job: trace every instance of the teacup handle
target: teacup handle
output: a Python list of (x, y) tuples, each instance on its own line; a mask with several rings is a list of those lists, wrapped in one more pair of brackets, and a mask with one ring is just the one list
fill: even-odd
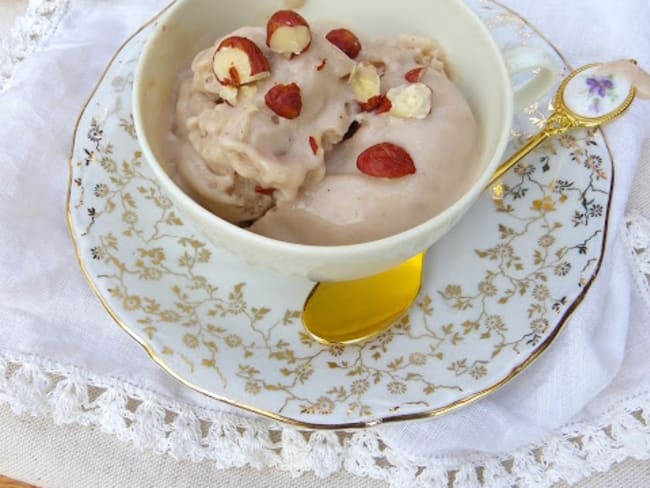
[(504, 52), (504, 57), (506, 64), (511, 76), (524, 72), (530, 72), (535, 70), (532, 78), (514, 90), (514, 106), (515, 110), (521, 109), (533, 103), (543, 97), (553, 86), (559, 77), (560, 71), (557, 65), (545, 51), (541, 49), (530, 47), (522, 47), (508, 50)]

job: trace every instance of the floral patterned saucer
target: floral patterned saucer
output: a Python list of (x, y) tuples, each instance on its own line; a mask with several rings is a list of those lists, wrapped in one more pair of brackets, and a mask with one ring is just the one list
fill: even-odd
[[(139, 54), (155, 18), (120, 49), (93, 93), (78, 121), (71, 153), (68, 219), (79, 261), (94, 291), (116, 322), (135, 339), (160, 366), (183, 383), (214, 398), (266, 416), (308, 427), (334, 428), (367, 426), (386, 421), (421, 418), (442, 414), (496, 390), (523, 369), (548, 347), (587, 292), (599, 269), (604, 250), (613, 180), (612, 160), (600, 131), (578, 131), (545, 144), (506, 175), (504, 200), (495, 202), (486, 194), (457, 226), (428, 253), (422, 291), (412, 311), (384, 334), (368, 342), (351, 346), (325, 347), (312, 340), (301, 328), (300, 310), (313, 282), (280, 276), (251, 267), (209, 244), (180, 214), (160, 188), (141, 156), (129, 107), (133, 76)], [(552, 46), (518, 16), (489, 0), (468, 1), (478, 12), (503, 48), (537, 44), (554, 53)], [(516, 115), (510, 150), (514, 150), (542, 125), (553, 108), (548, 98)], [(557, 53), (557, 64), (565, 66)]]

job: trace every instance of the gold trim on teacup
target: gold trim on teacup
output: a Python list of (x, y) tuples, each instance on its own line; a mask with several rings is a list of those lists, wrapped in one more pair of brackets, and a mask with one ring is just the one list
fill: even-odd
[[(134, 333), (110, 306), (95, 283), (87, 268), (81, 255), (72, 220), (71, 203), (71, 196), (73, 180), (73, 159), (78, 130), (81, 119), (113, 63), (125, 46), (139, 34), (157, 20), (171, 7), (177, 2), (174, 0), (127, 39), (119, 48), (109, 62), (82, 108), (75, 124), (68, 163), (69, 170), (68, 187), (66, 202), (66, 213), (68, 230), (72, 239), (74, 251), (81, 269), (93, 292), (112, 319), (143, 348), (152, 360), (169, 375), (190, 388), (206, 396), (253, 413), (284, 423), (302, 428), (335, 430), (363, 428), (391, 422), (425, 419), (445, 414), (476, 401), (498, 390), (527, 368), (544, 353), (557, 337), (568, 320), (584, 299), (600, 271), (605, 253), (614, 184), (614, 169), (612, 153), (604, 133), (600, 131), (612, 164), (612, 173), (605, 220), (601, 252), (594, 272), (589, 280), (584, 283), (581, 292), (567, 309), (547, 338), (520, 364), (514, 368), (502, 379), (490, 387), (444, 406), (429, 411), (385, 417), (359, 422), (337, 423), (327, 424), (306, 422), (291, 418), (222, 396), (198, 386), (175, 372), (153, 350), (144, 340)], [(551, 46), (567, 68), (571, 69), (570, 65), (555, 45), (546, 38), (539, 30), (518, 14), (496, 0), (490, 1), (519, 19), (549, 45)], [(391, 411), (397, 413), (399, 408)]]

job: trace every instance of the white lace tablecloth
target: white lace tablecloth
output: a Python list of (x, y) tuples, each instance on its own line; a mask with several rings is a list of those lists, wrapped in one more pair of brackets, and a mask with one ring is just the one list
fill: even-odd
[[(5, 36), (0, 53), (0, 165), (10, 177), (0, 188), (0, 360), (0, 473), (45, 486), (317, 486), (321, 485), (382, 486), (540, 486), (580, 482), (583, 486), (650, 486), (650, 464), (636, 461), (650, 458), (650, 362), (650, 286), (650, 103), (637, 102), (625, 118), (606, 130), (616, 163), (618, 180), (607, 256), (596, 285), (554, 346), (528, 372), (492, 397), (439, 420), (356, 432), (306, 432), (247, 415), (211, 402), (175, 383), (148, 361), (138, 346), (114, 326), (89, 291), (78, 270), (65, 229), (64, 208), (67, 154), (74, 122), (86, 98), (112, 54), (131, 33), (164, 5), (163, 0), (98, 2), (93, 0), (3, 0), (0, 4), (0, 36)], [(650, 6), (646, 0), (631, 0), (617, 6), (605, 0), (545, 1), (503, 0), (544, 32), (573, 65), (632, 56), (650, 68)], [(575, 380), (576, 399), (566, 399), (572, 385), (553, 383), (559, 378)], [(566, 363), (575, 368), (573, 376), (562, 371)], [(20, 205), (26, 194), (37, 203)], [(112, 356), (96, 354), (103, 344)], [(23, 124), (24, 131), (12, 131), (12, 124)]]

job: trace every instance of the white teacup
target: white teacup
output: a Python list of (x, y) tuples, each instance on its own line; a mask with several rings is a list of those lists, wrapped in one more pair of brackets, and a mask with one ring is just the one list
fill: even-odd
[[(160, 162), (164, 157), (160, 135), (165, 128), (163, 113), (172, 95), (179, 70), (200, 50), (212, 45), (215, 40), (244, 25), (264, 25), (271, 14), (282, 7), (279, 2), (264, 0), (180, 0), (163, 15), (145, 47), (135, 76), (133, 110), (138, 137), (145, 157), (163, 187), (178, 207), (210, 241), (251, 263), (284, 273), (294, 274), (318, 281), (336, 281), (354, 279), (384, 271), (427, 249), (453, 227), (476, 200), (499, 164), (508, 141), (514, 106), (531, 103), (545, 93), (555, 81), (557, 68), (544, 52), (529, 48), (518, 49), (503, 55), (483, 23), (461, 0), (411, 0), (389, 1), (367, 0), (308, 0), (300, 12), (307, 20), (334, 20), (370, 38), (389, 38), (407, 34), (430, 38), (440, 45), (447, 61), (451, 77), (467, 98), (482, 129), (482, 172), (470, 189), (455, 203), (437, 216), (407, 231), (377, 241), (343, 246), (311, 246), (294, 244), (263, 237), (229, 223), (206, 210), (184, 193), (169, 176)], [(540, 68), (529, 82), (514, 92), (506, 63), (512, 73)]]

